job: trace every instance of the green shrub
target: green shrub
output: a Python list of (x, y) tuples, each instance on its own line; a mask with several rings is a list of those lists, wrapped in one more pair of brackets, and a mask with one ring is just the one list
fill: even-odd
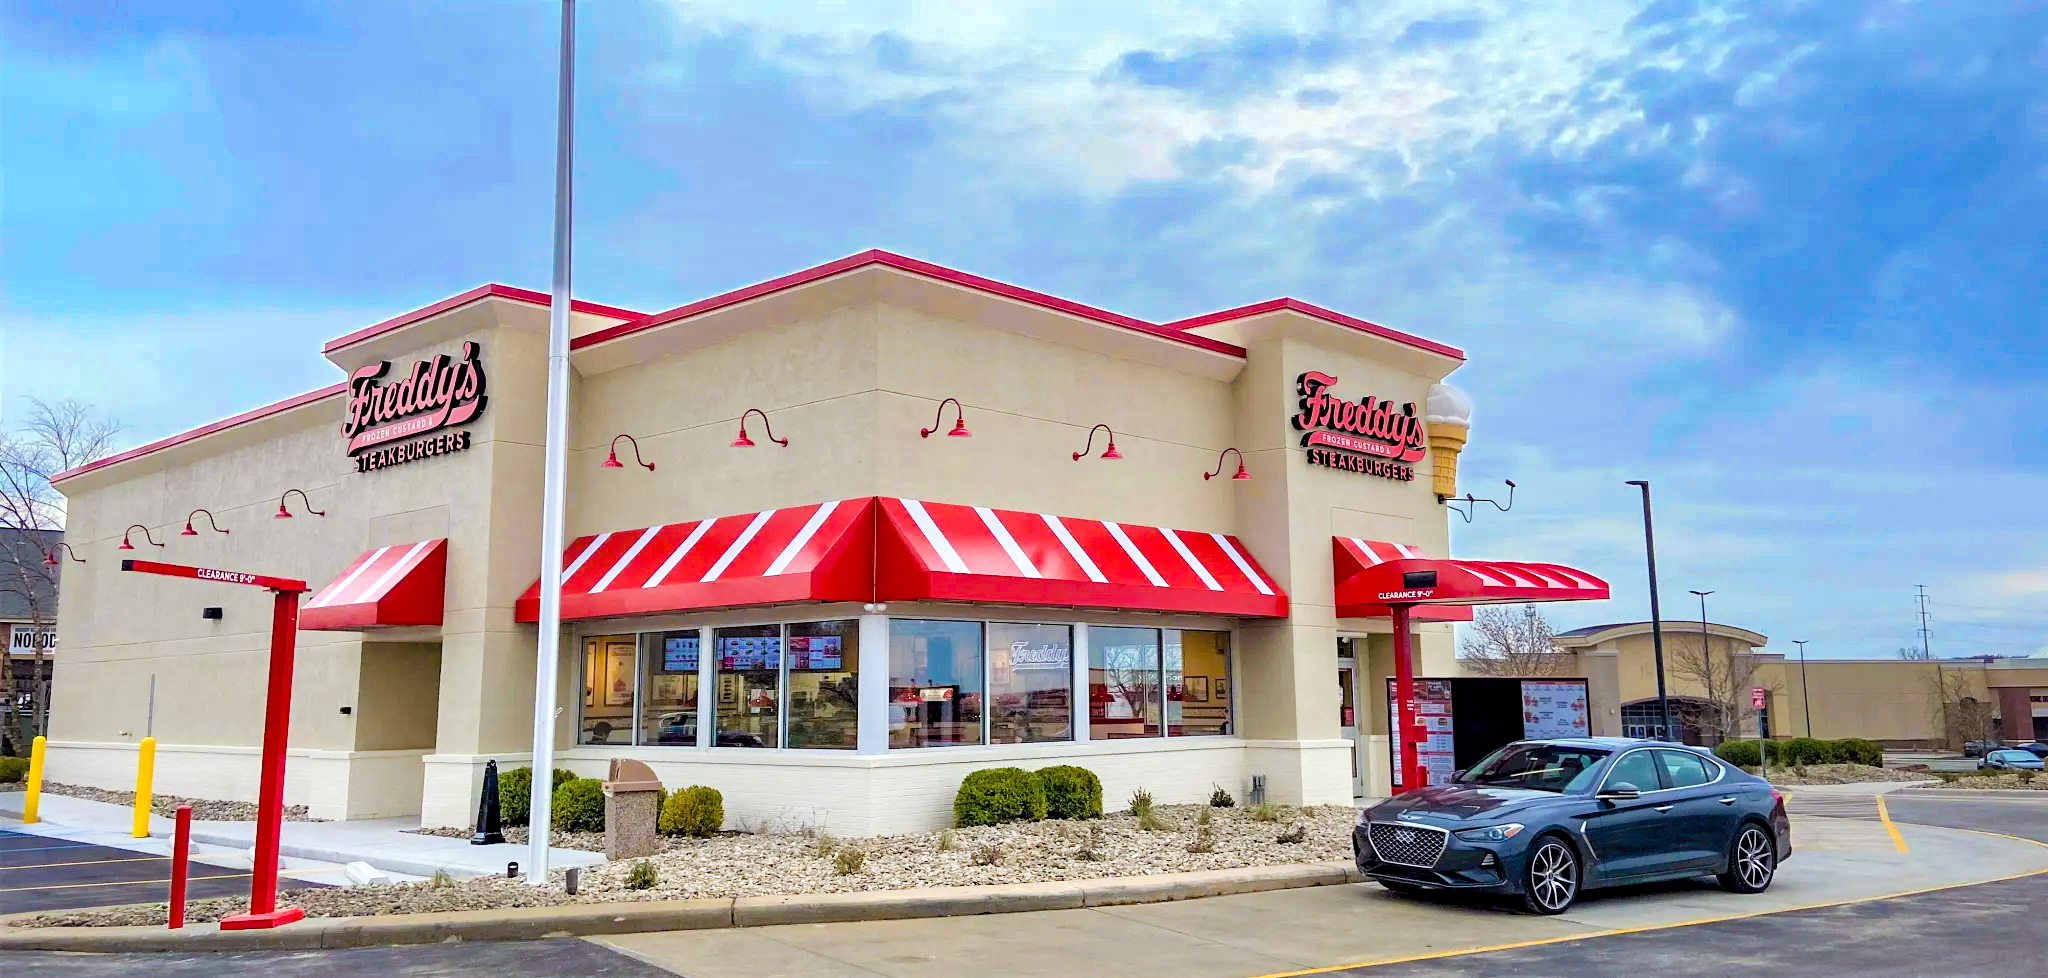
[[(527, 824), (529, 820), (532, 770), (529, 766), (500, 771), (498, 779), (501, 823), (506, 826)], [(552, 773), (551, 791), (558, 790), (565, 782), (576, 779), (575, 773), (557, 767)]]
[(1044, 783), (1030, 772), (1013, 766), (972, 772), (964, 778), (957, 792), (954, 807), (956, 825), (961, 827), (998, 824), (1018, 820), (1036, 821), (1045, 818), (1047, 813), (1047, 795)]
[(1044, 768), (1036, 772), (1036, 776), (1043, 786), (1046, 802), (1046, 817), (1058, 819), (1088, 819), (1101, 817), (1103, 813), (1103, 792), (1100, 780), (1092, 771), (1076, 766), (1063, 765)]
[(1235, 800), (1227, 791), (1218, 786), (1214, 786), (1209, 803), (1212, 808), (1230, 808), (1235, 806)]
[(605, 827), (605, 800), (600, 779), (571, 778), (556, 789), (551, 802), (552, 827), (568, 831), (602, 832)]
[(1836, 763), (1859, 764), (1874, 767), (1883, 767), (1883, 748), (1875, 742), (1860, 738), (1844, 738), (1832, 742), (1831, 747)]
[(1783, 744), (1781, 756), (1777, 762), (1798, 766), (1836, 763), (1833, 747), (1829, 742), (1812, 738), (1795, 738)]
[(857, 845), (848, 845), (837, 850), (833, 857), (837, 875), (854, 875), (860, 872), (865, 860), (865, 850)]
[(627, 889), (636, 890), (651, 889), (658, 885), (659, 879), (658, 872), (650, 861), (643, 859), (635, 862), (629, 870), (622, 885)]
[(695, 785), (672, 792), (665, 798), (658, 818), (657, 829), (662, 834), (706, 838), (713, 836), (722, 828), (724, 818), (721, 793), (712, 788)]
[(1754, 768), (1759, 766), (1759, 747), (1756, 741), (1731, 741), (1722, 742), (1713, 749), (1714, 754), (1722, 760), (1732, 765), (1744, 768)]
[(30, 762), (24, 758), (8, 756), (0, 756), (0, 783), (19, 783), (25, 781)]
[(1140, 788), (1135, 790), (1131, 798), (1128, 811), (1132, 815), (1140, 818), (1151, 813), (1154, 805), (1154, 798), (1146, 789)]

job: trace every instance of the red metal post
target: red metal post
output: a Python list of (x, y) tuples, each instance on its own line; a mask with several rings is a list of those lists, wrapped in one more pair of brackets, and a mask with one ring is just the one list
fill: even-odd
[(179, 805), (175, 813), (175, 828), (171, 856), (171, 874), (168, 913), (168, 929), (181, 929), (184, 924), (186, 890), (190, 836), (191, 809), (189, 805)]
[(1404, 603), (1390, 604), (1392, 617), (1393, 651), (1395, 663), (1397, 712), (1396, 722), (1401, 733), (1401, 750), (1396, 762), (1402, 775), (1401, 784), (1393, 789), (1395, 794), (1423, 786), (1422, 769), (1419, 762), (1419, 738), (1423, 735), (1416, 712), (1412, 655), (1411, 615), (1412, 605)]
[(276, 895), (284, 781), (296, 639), (299, 592), (277, 591), (275, 595), (255, 847), (249, 912), (221, 919), (221, 930), (258, 929), (274, 927), (301, 919), (304, 911), (296, 907), (276, 908)]

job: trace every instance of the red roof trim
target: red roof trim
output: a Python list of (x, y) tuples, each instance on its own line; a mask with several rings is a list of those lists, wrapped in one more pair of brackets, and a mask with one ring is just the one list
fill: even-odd
[(49, 479), (52, 484), (80, 475), (192, 441), (236, 426), (288, 411), (307, 404), (343, 394), (347, 391), (347, 383), (340, 383), (290, 398), (94, 461), (59, 473)]
[(597, 331), (573, 339), (571, 347), (579, 349), (873, 265), (881, 265), (955, 285), (1235, 357), (1246, 356), (1242, 347), (1203, 337), (1185, 334), (1174, 329), (975, 275), (880, 250), (869, 250), (804, 270)]
[(1203, 315), (1167, 324), (1166, 328), (1181, 331), (1233, 320), (1252, 317), (1278, 311), (1288, 310), (1438, 354), (1462, 360), (1466, 357), (1462, 350), (1295, 299), (1283, 297), (1236, 308)]
[[(330, 354), (352, 345), (488, 297), (499, 297), (546, 307), (553, 301), (548, 294), (499, 284), (491, 283), (381, 322), (328, 342), (323, 348), (323, 354)], [(645, 313), (579, 300), (572, 300), (571, 309), (575, 312), (628, 320), (645, 318)]]

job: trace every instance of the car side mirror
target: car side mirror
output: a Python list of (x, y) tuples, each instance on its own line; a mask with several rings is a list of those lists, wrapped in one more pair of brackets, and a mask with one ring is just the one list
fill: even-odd
[(1638, 799), (1641, 794), (1640, 790), (1632, 784), (1627, 782), (1619, 782), (1609, 786), (1598, 793), (1597, 798), (1603, 801), (1622, 801)]
[(1451, 782), (1461, 781), (1466, 773), (1466, 769), (1460, 769), (1453, 772), (1450, 777)]

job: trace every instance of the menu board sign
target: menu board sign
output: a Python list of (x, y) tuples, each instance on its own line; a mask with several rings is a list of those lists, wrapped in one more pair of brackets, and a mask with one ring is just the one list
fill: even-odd
[(699, 638), (693, 634), (688, 636), (672, 636), (665, 639), (663, 646), (662, 671), (670, 673), (693, 672), (698, 670), (699, 654)]
[(780, 666), (782, 647), (780, 636), (720, 636), (718, 640), (719, 668), (723, 671), (749, 671), (778, 670)]
[(836, 635), (820, 636), (792, 636), (789, 640), (790, 667), (794, 670), (810, 670), (837, 671), (843, 669), (843, 637)]
[[(1452, 681), (1447, 679), (1415, 679), (1413, 685), (1418, 722), (1423, 726), (1426, 737), (1417, 747), (1418, 760), (1424, 768), (1428, 784), (1447, 783), (1456, 770), (1452, 710)], [(1395, 679), (1387, 679), (1387, 699), (1393, 761), (1393, 785), (1404, 787), (1401, 761), (1404, 735), (1398, 720)]]
[(1581, 682), (1559, 682), (1524, 680), (1521, 684), (1524, 739), (1544, 739), (1588, 736), (1590, 732), (1586, 685)]

